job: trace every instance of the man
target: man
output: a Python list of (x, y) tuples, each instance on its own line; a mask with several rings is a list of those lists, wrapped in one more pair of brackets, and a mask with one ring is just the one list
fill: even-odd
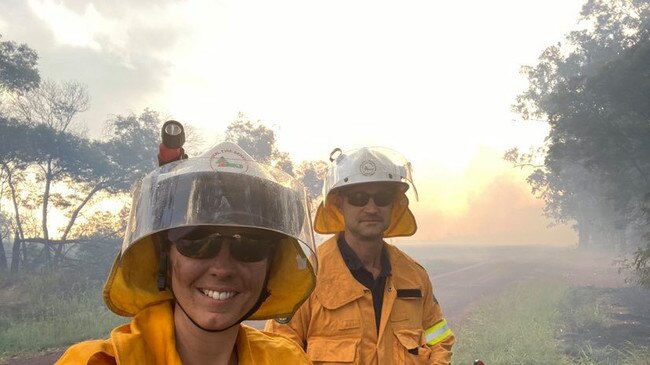
[(414, 235), (417, 227), (405, 193), (412, 183), (410, 163), (394, 151), (388, 149), (373, 147), (342, 153), (340, 149), (335, 149), (330, 157), (331, 165), (323, 187), (324, 202), (317, 209), (314, 226), (317, 233), (336, 234), (321, 245), (317, 252), (319, 266), (316, 289), (286, 325), (268, 320), (266, 329), (283, 334), (300, 344), (314, 363), (397, 364), (451, 364), (451, 347), (456, 341), (443, 316), (425, 269), (395, 247), (385, 242), (383, 238)]

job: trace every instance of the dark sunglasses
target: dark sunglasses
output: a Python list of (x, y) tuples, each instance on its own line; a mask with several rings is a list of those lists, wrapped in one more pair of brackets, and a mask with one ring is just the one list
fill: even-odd
[(380, 207), (385, 207), (389, 205), (393, 202), (395, 195), (393, 192), (387, 191), (382, 190), (373, 194), (370, 194), (364, 191), (360, 191), (349, 193), (346, 195), (349, 204), (358, 207), (364, 207), (369, 201), (371, 197), (374, 203), (374, 204)]
[(238, 234), (228, 235), (223, 235), (219, 233), (212, 233), (199, 230), (190, 233), (180, 238), (173, 241), (179, 253), (186, 257), (198, 259), (204, 259), (213, 258), (217, 256), (224, 242), (229, 242), (229, 249), (231, 257), (238, 261), (250, 263), (262, 261), (263, 259), (268, 258), (276, 241), (275, 239)]

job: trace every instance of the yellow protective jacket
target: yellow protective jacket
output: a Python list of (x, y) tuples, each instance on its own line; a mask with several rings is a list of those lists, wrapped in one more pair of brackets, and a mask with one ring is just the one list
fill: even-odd
[[(167, 301), (146, 308), (135, 316), (131, 322), (114, 329), (109, 339), (85, 341), (70, 347), (55, 364), (90, 364), (94, 365), (115, 364), (127, 365), (132, 364), (139, 364), (182, 365), (181, 359), (175, 348), (172, 302)], [(254, 365), (277, 364), (278, 359), (285, 359), (286, 364), (312, 364), (302, 350), (292, 342), (278, 335), (265, 333), (241, 324), (236, 343), (239, 365)]]
[(448, 365), (451, 361), (451, 349), (455, 339), (442, 315), (441, 309), (433, 294), (431, 282), (424, 268), (394, 246), (385, 243), (392, 270), (386, 281), (379, 332), (377, 332), (371, 291), (356, 280), (346, 265), (337, 246), (337, 234), (318, 247), (318, 271), (316, 288), (308, 300), (302, 305), (288, 324), (283, 325), (273, 321), (267, 321), (266, 330), (282, 334), (292, 339), (304, 348), (314, 364), (361, 364), (365, 365), (412, 364), (425, 364)]

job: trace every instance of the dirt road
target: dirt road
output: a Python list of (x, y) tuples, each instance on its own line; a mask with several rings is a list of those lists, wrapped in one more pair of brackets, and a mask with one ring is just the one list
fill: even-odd
[[(625, 286), (623, 277), (617, 274), (617, 270), (612, 264), (612, 257), (603, 254), (578, 252), (567, 248), (536, 248), (532, 247), (488, 248), (433, 247), (426, 249), (405, 247), (403, 249), (419, 261), (429, 272), (433, 282), (435, 293), (452, 328), (468, 314), (472, 307), (499, 293), (514, 284), (553, 273), (561, 273), (573, 286), (613, 287)], [(55, 351), (28, 358), (7, 359), (0, 364), (13, 365), (48, 365), (54, 363), (62, 351)], [(248, 323), (260, 328), (260, 322)]]

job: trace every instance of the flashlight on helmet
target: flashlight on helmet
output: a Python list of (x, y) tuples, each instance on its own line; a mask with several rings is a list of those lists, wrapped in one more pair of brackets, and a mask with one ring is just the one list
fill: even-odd
[(188, 158), (182, 146), (185, 141), (185, 134), (183, 126), (180, 122), (173, 120), (169, 120), (163, 124), (161, 132), (162, 143), (159, 146), (159, 152), (158, 157), (159, 167), (170, 162)]

